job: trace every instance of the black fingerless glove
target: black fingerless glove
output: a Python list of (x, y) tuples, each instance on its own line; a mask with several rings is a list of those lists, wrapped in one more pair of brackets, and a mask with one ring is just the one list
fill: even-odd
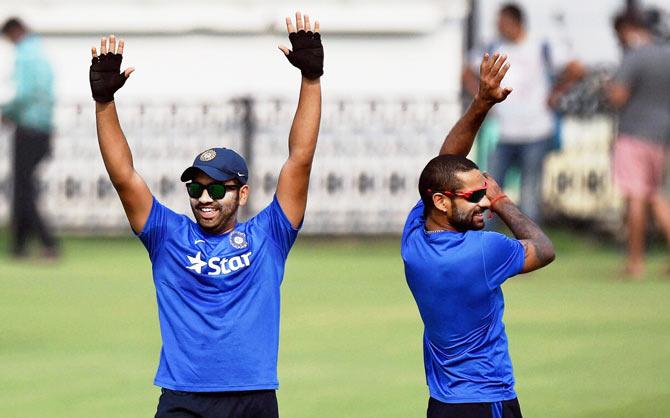
[(313, 80), (318, 78), (323, 75), (323, 71), (324, 51), (322, 46), (320, 33), (316, 32), (300, 30), (289, 34), (289, 39), (292, 45), (292, 49), (287, 57), (290, 63), (301, 70), (302, 75), (307, 78)]
[(123, 55), (111, 53), (106, 53), (92, 59), (90, 70), (90, 82), (93, 99), (97, 102), (104, 103), (110, 102), (114, 100), (114, 93), (125, 84), (127, 78), (120, 70)]

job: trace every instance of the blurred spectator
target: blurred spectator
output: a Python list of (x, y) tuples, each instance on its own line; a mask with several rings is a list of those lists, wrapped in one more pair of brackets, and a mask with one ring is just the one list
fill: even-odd
[[(485, 46), (485, 51), (490, 53), (499, 52), (508, 56), (511, 67), (506, 77), (509, 83), (514, 89), (508, 100), (494, 108), (493, 113), (499, 125), (499, 134), (498, 143), (489, 160), (488, 170), (493, 177), (503, 182), (510, 168), (515, 165), (520, 168), (521, 177), (520, 209), (537, 223), (541, 222), (542, 184), (542, 175), (544, 158), (549, 149), (555, 130), (555, 121), (550, 105), (578, 79), (582, 77), (584, 72), (583, 67), (576, 61), (568, 62), (561, 58), (561, 54), (551, 48), (549, 43), (531, 36), (526, 29), (524, 12), (517, 4), (506, 4), (501, 7), (498, 16), (498, 26), (499, 38)], [(475, 94), (477, 83), (475, 67), (476, 62), (472, 61), (470, 67), (464, 70), (464, 86), (471, 94)], [(556, 81), (552, 88), (551, 78), (553, 74), (559, 74), (555, 77)], [(479, 50), (471, 55), (478, 58), (483, 51)], [(553, 68), (561, 68), (558, 72)]]
[(613, 161), (614, 181), (623, 193), (627, 204), (626, 225), (628, 229), (628, 255), (626, 273), (633, 278), (639, 278), (643, 272), (644, 260), (645, 234), (649, 205), (658, 224), (670, 244), (670, 205), (662, 190), (664, 163), (670, 141), (670, 67), (670, 45), (656, 42), (652, 33), (635, 14), (621, 14), (614, 19), (614, 29), (624, 52), (621, 65), (613, 80), (608, 84), (607, 93), (610, 102), (619, 112), (619, 134), (614, 144)]
[(39, 38), (30, 32), (21, 20), (12, 17), (2, 27), (1, 32), (16, 48), (16, 58), (14, 67), (13, 80), (15, 84), (15, 93), (12, 99), (0, 107), (3, 122), (15, 125), (13, 149), (13, 177), (14, 181), (12, 211), (12, 235), (11, 252), (14, 257), (25, 257), (27, 253), (27, 240), (30, 233), (35, 231), (43, 246), (43, 257), (54, 258), (58, 255), (55, 239), (37, 210), (37, 200), (39, 189), (36, 184), (35, 173), (37, 166), (50, 152), (50, 142), (52, 134), (53, 96), (53, 78), (51, 66), (46, 59)]

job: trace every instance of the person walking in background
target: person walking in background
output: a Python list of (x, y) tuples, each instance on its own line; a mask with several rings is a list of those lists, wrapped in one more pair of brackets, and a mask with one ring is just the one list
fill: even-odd
[(42, 160), (51, 154), (52, 125), (54, 100), (52, 69), (44, 53), (40, 39), (18, 18), (11, 18), (2, 27), (1, 32), (16, 48), (16, 58), (13, 76), (15, 84), (15, 93), (12, 99), (0, 107), (3, 122), (11, 123), (15, 126), (12, 167), (13, 171), (13, 201), (11, 207), (11, 255), (20, 258), (27, 256), (27, 243), (30, 233), (35, 232), (43, 247), (43, 257), (53, 259), (58, 256), (56, 240), (37, 207), (39, 190), (35, 176), (35, 171)]
[(280, 291), (286, 260), (301, 227), (306, 207), (310, 174), (319, 131), (321, 112), (321, 83), (324, 53), (317, 20), (312, 31), (309, 16), (297, 12), (295, 26), (289, 17), (286, 22), (293, 50), (280, 46), (287, 59), (302, 72), (298, 105), (288, 138), (288, 157), (281, 170), (274, 198), (268, 206), (246, 222), (238, 222), (238, 209), (247, 203), (249, 192), (247, 164), (242, 156), (227, 148), (215, 147), (198, 154), (193, 164), (181, 173), (196, 222), (185, 215), (176, 213), (158, 202), (134, 167), (132, 155), (118, 119), (114, 94), (126, 81), (133, 70), (120, 71), (124, 44), (113, 36), (101, 40), (100, 54), (93, 47), (90, 81), (95, 107), (99, 147), (108, 175), (118, 194), (131, 227), (147, 249), (153, 268), (162, 341), (160, 360), (154, 383), (162, 388), (155, 417), (277, 418), (279, 413), (276, 396), (279, 335)]
[[(494, 108), (493, 113), (498, 123), (499, 133), (498, 142), (488, 161), (488, 172), (502, 183), (511, 167), (517, 165), (521, 172), (520, 209), (535, 222), (541, 223), (542, 185), (543, 162), (551, 144), (551, 140), (555, 132), (555, 120), (550, 105), (577, 80), (583, 76), (583, 67), (576, 61), (567, 62), (561, 69), (552, 90), (551, 78), (566, 54), (551, 48), (550, 44), (531, 36), (526, 29), (526, 19), (521, 8), (515, 4), (505, 4), (500, 9), (497, 22), (499, 38), (484, 47), (485, 52), (492, 53), (496, 50), (505, 55), (515, 64), (507, 75), (508, 82), (514, 86), (515, 92), (509, 99)], [(463, 78), (465, 89), (474, 95), (477, 88), (476, 66), (479, 61), (471, 61), (471, 66), (464, 69)], [(480, 57), (482, 52), (478, 50), (472, 57)]]
[[(510, 277), (542, 268), (555, 258), (553, 244), (540, 228), (519, 210), (504, 193), (493, 178), (481, 172), (476, 164), (466, 158), (472, 146), (476, 134), (489, 109), (507, 98), (511, 90), (499, 86), (508, 69), (504, 57), (492, 56), (485, 55), (480, 67), (481, 83), (472, 105), (446, 137), (438, 155), (428, 163), (421, 173), (418, 186), (421, 200), (410, 212), (403, 230), (401, 248), (407, 282), (417, 304), (424, 326), (424, 365), (430, 396), (427, 412), (427, 418), (521, 418), (521, 411), (514, 387), (514, 378), (503, 321), (504, 301), (501, 285)], [(517, 238), (513, 239), (497, 232), (484, 231), (484, 213), (487, 209), (497, 214)]]
[(619, 111), (618, 135), (613, 146), (613, 167), (614, 181), (624, 196), (627, 208), (625, 223), (628, 230), (628, 255), (625, 272), (630, 278), (641, 278), (644, 270), (645, 234), (649, 207), (670, 246), (670, 204), (663, 192), (664, 161), (667, 157), (670, 140), (670, 60), (670, 45), (656, 42), (651, 32), (636, 14), (619, 14), (614, 20), (614, 29), (624, 53), (620, 68), (607, 87), (607, 95), (611, 104)]

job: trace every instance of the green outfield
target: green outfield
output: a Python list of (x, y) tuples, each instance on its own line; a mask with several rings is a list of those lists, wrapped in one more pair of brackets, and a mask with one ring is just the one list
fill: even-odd
[[(97, 417), (153, 417), (159, 391), (151, 385), (160, 347), (156, 308), (149, 263), (143, 247), (131, 239), (67, 239), (64, 260), (56, 265), (16, 263), (0, 254), (0, 417)], [(660, 251), (652, 254), (646, 282), (634, 283), (617, 281), (621, 251), (570, 232), (554, 232), (558, 254), (556, 262), (545, 270), (529, 276), (514, 278), (504, 286), (507, 304), (506, 322), (522, 408), (526, 417), (561, 418), (670, 417), (670, 279), (662, 274), (670, 262)], [(281, 416), (289, 418), (368, 417), (424, 417), (427, 395), (423, 374), (420, 319), (404, 279), (396, 238), (369, 240), (321, 240), (301, 238), (290, 255), (283, 291), (279, 373), (281, 385), (279, 396)]]

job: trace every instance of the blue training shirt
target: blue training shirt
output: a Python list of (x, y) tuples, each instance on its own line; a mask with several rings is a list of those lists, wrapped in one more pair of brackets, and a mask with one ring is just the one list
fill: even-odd
[(187, 216), (178, 214), (165, 207), (154, 198), (149, 218), (139, 237), (150, 255), (157, 298), (162, 344), (159, 366), (154, 382), (158, 386), (174, 390), (198, 392), (211, 392), (274, 389), (278, 388), (277, 363), (279, 337), (280, 287), (283, 277), (286, 258), (297, 237), (298, 229), (293, 228), (275, 197), (271, 204), (247, 222), (237, 224), (232, 232), (221, 235), (209, 234)]
[(516, 398), (513, 371), (503, 321), (504, 301), (501, 286), (506, 279), (521, 272), (524, 262), (524, 251), (521, 243), (496, 232), (480, 231), (455, 232), (449, 231), (429, 233), (425, 229), (424, 205), (420, 201), (410, 212), (403, 231), (401, 250), (407, 282), (416, 301), (425, 328), (423, 341), (426, 378), (431, 397), (445, 403), (497, 402)]

